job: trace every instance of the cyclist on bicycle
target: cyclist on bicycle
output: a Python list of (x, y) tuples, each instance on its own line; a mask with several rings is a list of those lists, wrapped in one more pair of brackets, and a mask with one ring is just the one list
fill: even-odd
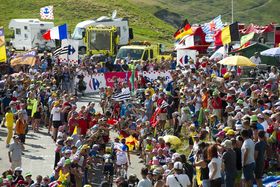
[(117, 174), (120, 175), (120, 172), (123, 166), (124, 166), (125, 173), (127, 173), (128, 167), (128, 163), (129, 165), (131, 164), (130, 159), (129, 149), (127, 145), (126, 144), (125, 145), (126, 141), (125, 139), (122, 139), (120, 144), (115, 144), (116, 154), (116, 162), (117, 170)]
[(106, 180), (110, 183), (114, 182), (113, 181), (114, 169), (114, 159), (112, 155), (112, 151), (110, 147), (106, 147), (105, 151), (107, 152), (103, 155), (104, 164), (104, 168), (103, 173), (105, 177), (105, 181)]

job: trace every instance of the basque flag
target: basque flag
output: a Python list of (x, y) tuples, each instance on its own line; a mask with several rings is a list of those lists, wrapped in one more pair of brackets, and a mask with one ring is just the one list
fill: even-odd
[(60, 40), (67, 39), (67, 25), (65, 24), (63, 25), (61, 25), (48, 30), (47, 32), (43, 34), (43, 38), (46, 40), (52, 40), (56, 39)]

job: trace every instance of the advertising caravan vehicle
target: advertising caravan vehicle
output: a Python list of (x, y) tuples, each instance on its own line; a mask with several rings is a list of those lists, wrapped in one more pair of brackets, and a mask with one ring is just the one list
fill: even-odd
[(101, 25), (104, 27), (116, 27), (118, 35), (119, 35), (119, 40), (118, 45), (122, 46), (124, 45), (128, 45), (130, 39), (133, 39), (133, 32), (131, 28), (129, 28), (128, 18), (116, 18), (117, 11), (114, 11), (112, 17), (103, 16), (97, 19), (89, 20), (84, 21), (77, 24), (72, 35), (72, 39), (80, 41), (79, 42), (79, 51), (81, 54), (85, 54), (87, 50), (86, 45), (83, 39), (85, 35), (87, 27), (92, 26), (96, 27)]
[(55, 23), (51, 22), (45, 22), (41, 21), (38, 19), (12, 19), (9, 24), (9, 29), (14, 31), (13, 36), (10, 42), (13, 47), (17, 50), (29, 50), (33, 48), (37, 48), (39, 51), (48, 50), (55, 48), (55, 42), (53, 41), (47, 41), (42, 38), (42, 36), (47, 30), (53, 28)]
[(162, 48), (163, 48), (162, 44), (156, 44), (158, 45), (151, 44), (148, 42), (134, 42), (132, 45), (124, 46), (121, 47), (118, 52), (116, 58), (116, 60), (120, 59), (124, 60), (126, 57), (130, 56), (131, 60), (140, 61), (152, 60), (156, 59), (160, 60), (162, 58), (166, 59), (170, 59), (172, 58), (171, 55), (163, 55)]

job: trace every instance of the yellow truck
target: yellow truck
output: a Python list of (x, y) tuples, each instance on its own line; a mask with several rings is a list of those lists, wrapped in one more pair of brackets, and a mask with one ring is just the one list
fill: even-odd
[(112, 56), (116, 54), (119, 41), (119, 36), (117, 30), (117, 28), (113, 26), (90, 26), (86, 28), (86, 30), (84, 38), (84, 42), (86, 45), (86, 51), (88, 55), (102, 54)]
[(154, 45), (147, 42), (138, 42), (131, 45), (123, 46), (119, 48), (116, 58), (116, 60), (120, 59), (124, 59), (128, 57), (130, 57), (131, 60), (140, 61), (144, 61), (157, 59), (159, 60), (163, 57), (166, 59), (170, 59), (172, 58), (171, 55), (163, 55), (161, 49), (162, 51), (162, 46), (163, 45), (159, 44)]

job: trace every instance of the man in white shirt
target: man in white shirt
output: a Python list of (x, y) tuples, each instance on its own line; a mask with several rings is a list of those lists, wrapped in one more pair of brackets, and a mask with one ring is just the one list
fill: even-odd
[(254, 157), (255, 145), (253, 141), (250, 137), (249, 132), (249, 131), (245, 129), (241, 131), (241, 135), (244, 140), (244, 141), (241, 148), (242, 156), (242, 161), (243, 173), (245, 181), (245, 187), (248, 187), (253, 186), (252, 181), (253, 183), (254, 177), (255, 162)]
[(187, 174), (183, 174), (183, 164), (180, 162), (175, 162), (173, 168), (175, 172), (175, 174), (171, 175), (168, 176), (166, 180), (166, 186), (169, 187), (190, 187), (191, 185), (191, 183)]
[(140, 180), (137, 186), (138, 187), (151, 187), (153, 186), (151, 181), (147, 178), (148, 172), (148, 168), (142, 168), (141, 170), (141, 174), (143, 179)]
[(257, 65), (261, 64), (261, 59), (259, 55), (259, 52), (255, 52), (254, 56), (251, 57), (250, 60)]

